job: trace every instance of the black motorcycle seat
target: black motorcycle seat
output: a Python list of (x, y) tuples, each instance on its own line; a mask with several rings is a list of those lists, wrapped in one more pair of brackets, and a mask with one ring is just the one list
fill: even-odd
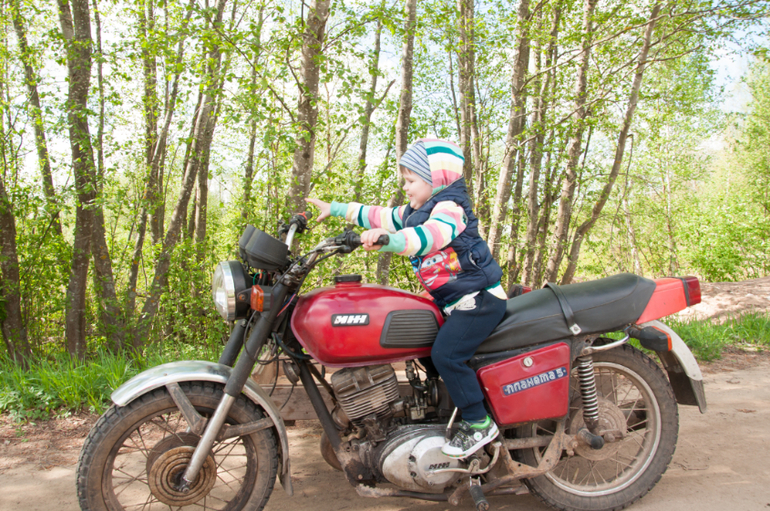
[[(559, 287), (573, 312), (575, 321), (581, 329), (581, 335), (613, 331), (635, 322), (641, 315), (648, 303), (656, 287), (655, 281), (632, 274), (625, 273), (593, 281), (573, 284)], [(501, 322), (485, 341), (481, 344), (475, 353), (491, 353), (519, 348), (529, 345), (565, 338), (572, 336), (557, 296), (552, 290), (544, 288), (509, 299), (504, 317)]]

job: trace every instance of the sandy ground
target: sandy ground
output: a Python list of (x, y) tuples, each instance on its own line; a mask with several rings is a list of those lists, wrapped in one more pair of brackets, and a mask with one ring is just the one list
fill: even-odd
[[(706, 390), (709, 403), (709, 412), (702, 416), (695, 407), (680, 406), (680, 432), (677, 450), (669, 469), (651, 493), (631, 508), (637, 511), (697, 509), (701, 511), (746, 510), (770, 510), (770, 363), (770, 354), (731, 352), (720, 362), (704, 366)], [(75, 470), (79, 448), (95, 417), (84, 415), (34, 425), (14, 426), (6, 417), (0, 425), (0, 510), (42, 511), (46, 510), (75, 511), (79, 509), (75, 493)], [(347, 509), (374, 509), (384, 511), (408, 509), (437, 511), (449, 508), (446, 503), (432, 503), (403, 499), (365, 499), (358, 496), (341, 475), (326, 465), (318, 450), (321, 428), (314, 423), (301, 421), (289, 430), (295, 496), (289, 499), (278, 484), (265, 509), (269, 511), (335, 511)], [(493, 510), (531, 511), (548, 509), (530, 495), (489, 498)], [(472, 510), (470, 502), (466, 500), (461, 507)]]
[[(680, 406), (680, 429), (678, 446), (670, 467), (653, 491), (631, 508), (635, 511), (668, 510), (730, 511), (770, 510), (770, 353), (730, 350), (719, 361), (703, 365), (709, 411), (702, 416), (695, 407)], [(0, 510), (46, 511), (50, 510), (75, 511), (79, 509), (75, 492), (75, 470), (80, 447), (96, 416), (83, 414), (34, 424), (16, 425), (6, 416), (0, 416)], [(265, 509), (269, 511), (335, 511), (347, 509), (410, 510), (438, 511), (449, 508), (448, 504), (394, 498), (374, 500), (359, 497), (341, 474), (328, 467), (319, 454), (320, 427), (314, 422), (299, 421), (289, 431), (295, 497), (289, 498), (278, 484)], [(690, 312), (700, 318), (733, 315), (749, 310), (770, 311), (770, 281), (770, 277), (739, 283), (703, 284), (703, 303)], [(530, 495), (489, 498), (493, 510), (535, 511), (548, 509)], [(460, 508), (474, 509), (467, 499)]]

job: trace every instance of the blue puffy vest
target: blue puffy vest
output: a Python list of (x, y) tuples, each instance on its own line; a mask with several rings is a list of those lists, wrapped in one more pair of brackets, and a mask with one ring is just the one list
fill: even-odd
[[(438, 202), (451, 201), (463, 207), (467, 222), (465, 230), (446, 247), (426, 256), (414, 256), (410, 257), (413, 266), (423, 285), (430, 293), (439, 307), (443, 307), (457, 300), (467, 294), (487, 288), (499, 282), (502, 276), (502, 270), (492, 256), (485, 241), (478, 234), (478, 220), (473, 213), (464, 178), (460, 178), (432, 197), (418, 211), (407, 205), (403, 214), (403, 227), (414, 227), (424, 224), (429, 218), (432, 210)], [(451, 272), (449, 280), (441, 283), (438, 288), (426, 282), (423, 275), (426, 262), (443, 258), (447, 252), (452, 252), (446, 249), (454, 250), (461, 270)], [(442, 276), (443, 281), (448, 277)]]

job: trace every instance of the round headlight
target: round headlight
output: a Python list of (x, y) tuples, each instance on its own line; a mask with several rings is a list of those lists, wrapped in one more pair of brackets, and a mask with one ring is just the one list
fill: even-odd
[[(241, 263), (237, 261), (226, 261), (218, 264), (215, 270), (212, 283), (212, 295), (216, 309), (223, 319), (230, 321), (237, 319), (241, 316), (239, 309), (245, 309), (243, 307), (239, 307), (236, 300), (236, 292), (241, 291), (247, 287), (246, 282), (246, 275)], [(248, 304), (244, 307), (248, 309)]]

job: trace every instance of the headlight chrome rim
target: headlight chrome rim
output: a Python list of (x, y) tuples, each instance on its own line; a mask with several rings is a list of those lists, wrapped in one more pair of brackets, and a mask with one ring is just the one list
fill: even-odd
[(237, 317), (236, 286), (236, 276), (233, 270), (233, 264), (240, 266), (240, 263), (236, 261), (225, 261), (218, 264), (215, 270), (212, 282), (212, 297), (216, 308), (222, 318), (228, 321), (234, 321)]

